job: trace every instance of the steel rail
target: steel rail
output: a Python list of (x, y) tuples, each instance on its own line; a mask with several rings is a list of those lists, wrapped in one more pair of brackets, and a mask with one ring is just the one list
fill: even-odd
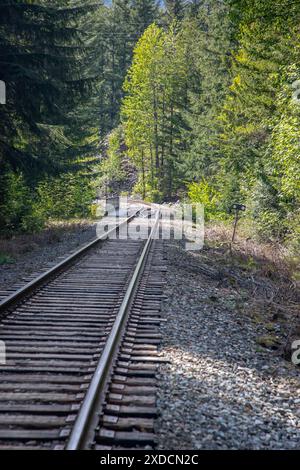
[(96, 369), (82, 404), (73, 428), (67, 445), (65, 450), (78, 450), (86, 448), (87, 435), (90, 430), (89, 424), (91, 420), (95, 403), (101, 392), (106, 386), (117, 347), (122, 336), (122, 332), (125, 322), (128, 317), (129, 311), (148, 257), (152, 242), (158, 227), (160, 218), (160, 211), (158, 211), (154, 225), (148, 238), (131, 279), (127, 290), (117, 315), (113, 326), (107, 340)]
[(98, 243), (105, 240), (109, 235), (113, 233), (121, 227), (126, 224), (133, 220), (140, 212), (140, 210), (138, 210), (132, 214), (132, 215), (112, 229), (100, 237), (95, 238), (95, 239), (88, 243), (53, 267), (43, 273), (22, 287), (3, 299), (0, 303), (0, 314), (4, 312), (7, 308), (20, 301), (25, 296), (29, 294), (34, 290), (44, 283), (54, 275), (58, 274), (61, 270), (69, 265), (78, 258)]

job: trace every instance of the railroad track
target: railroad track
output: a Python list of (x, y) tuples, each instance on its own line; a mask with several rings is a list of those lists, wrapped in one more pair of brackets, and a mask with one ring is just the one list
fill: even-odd
[[(159, 225), (159, 213), (147, 240), (96, 240), (9, 296), (0, 303), (0, 339), (6, 343), (7, 364), (0, 366), (0, 450), (11, 449), (65, 449), (69, 450), (86, 449), (151, 448), (155, 446), (154, 421), (156, 414), (156, 368), (161, 359), (158, 355), (160, 312), (164, 266), (161, 243), (153, 240)], [(134, 223), (135, 214), (123, 223)]]

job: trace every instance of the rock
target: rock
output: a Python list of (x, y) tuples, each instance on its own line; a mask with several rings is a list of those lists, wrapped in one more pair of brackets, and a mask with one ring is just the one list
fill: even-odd
[(158, 394), (159, 418), (155, 425), (158, 438), (158, 449), (179, 450), (218, 449), (298, 449), (300, 440), (299, 419), (299, 376), (296, 369), (277, 355), (267, 350), (279, 344), (277, 335), (264, 335), (263, 319), (256, 323), (235, 308), (237, 295), (235, 289), (218, 287), (218, 282), (193, 265), (193, 273), (188, 268), (188, 257), (180, 247), (180, 242), (175, 248), (166, 242), (166, 254), (169, 264), (166, 276), (165, 294), (167, 298), (161, 313), (167, 321), (162, 324), (161, 331), (163, 338), (160, 353), (171, 363), (160, 366), (159, 389)]

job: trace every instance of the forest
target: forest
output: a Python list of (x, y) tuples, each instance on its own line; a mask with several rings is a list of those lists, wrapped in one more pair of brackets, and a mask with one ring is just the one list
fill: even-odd
[(296, 250), (300, 247), (300, 57), (299, 36), (300, 2), (291, 0), (194, 0), (190, 1), (178, 0), (114, 0), (110, 3), (93, 0), (50, 0), (0, 0), (0, 79), (6, 93), (6, 100), (0, 104), (1, 125), (0, 150), (0, 232), (6, 234), (41, 231), (50, 220), (94, 216), (96, 197), (126, 186), (129, 171), (134, 174), (133, 183), (126, 191), (145, 200), (157, 202), (188, 201), (204, 203), (207, 220), (225, 221), (231, 218), (230, 209), (233, 203), (240, 202), (247, 206), (246, 220), (254, 234), (261, 240), (284, 242)]

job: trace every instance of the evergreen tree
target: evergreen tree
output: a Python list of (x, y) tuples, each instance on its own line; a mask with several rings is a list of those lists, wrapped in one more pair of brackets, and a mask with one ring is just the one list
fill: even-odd
[(189, 104), (186, 113), (186, 118), (189, 125), (189, 130), (186, 134), (186, 149), (184, 165), (186, 175), (189, 180), (211, 177), (217, 172), (220, 155), (220, 123), (218, 117), (221, 111), (230, 82), (230, 52), (233, 46), (231, 39), (231, 28), (228, 9), (221, 0), (208, 0), (199, 7), (197, 17), (193, 19), (188, 17), (183, 24), (183, 39), (186, 44), (187, 53), (186, 58), (189, 73), (188, 84), (188, 92)]
[(159, 10), (157, 0), (131, 0), (131, 18), (133, 27), (135, 32), (139, 38), (147, 28), (150, 25), (156, 21), (159, 17)]
[[(58, 2), (41, 1), (37, 4), (30, 1), (21, 2), (13, 0), (9, 3), (0, 1), (0, 78), (6, 85), (8, 102), (0, 107), (0, 117), (2, 125), (0, 144), (1, 189), (0, 216), (5, 208), (9, 192), (7, 185), (12, 179), (9, 175), (10, 171), (23, 173), (26, 181), (32, 188), (45, 175), (55, 175), (72, 167), (77, 167), (81, 157), (97, 150), (96, 86), (99, 78), (95, 60), (95, 35), (98, 27), (91, 23), (91, 19), (100, 13), (101, 8), (93, 2), (80, 3), (71, 0), (62, 8)], [(6, 223), (2, 216), (1, 226)]]
[(297, 50), (292, 47), (298, 40), (297, 26), (300, 12), (290, 15), (283, 7), (289, 5), (292, 11), (296, 5), (286, 1), (276, 4), (269, 2), (261, 3), (253, 1), (244, 3), (242, 8), (239, 2), (233, 2), (240, 10), (233, 10), (233, 19), (239, 23), (238, 35), (239, 48), (235, 56), (232, 69), (233, 79), (222, 114), (223, 130), (223, 152), (221, 180), (225, 174), (239, 186), (240, 194), (247, 202), (261, 233), (278, 236), (278, 232), (285, 233), (288, 214), (291, 210), (296, 211), (299, 199), (294, 189), (299, 183), (299, 176), (296, 170), (296, 149), (292, 146), (299, 127), (299, 111), (292, 99), (293, 90), (292, 85), (293, 81), (298, 79), (296, 71), (299, 61)]
[(100, 93), (101, 101), (101, 135), (105, 136), (107, 132), (117, 125), (119, 121), (119, 114), (121, 102), (123, 95), (123, 83), (128, 69), (131, 64), (134, 46), (146, 28), (158, 18), (158, 8), (155, 0), (113, 0), (111, 7), (107, 7), (106, 12), (107, 12), (103, 36), (104, 40), (101, 43), (102, 69), (104, 77)]
[(175, 19), (180, 20), (182, 20), (184, 16), (185, 12), (185, 8), (187, 3), (185, 0), (165, 0), (166, 11), (168, 20), (171, 21)]
[(191, 18), (195, 18), (197, 15), (200, 7), (202, 3), (202, 0), (190, 0), (187, 5), (186, 11), (188, 16)]
[[(3, 163), (7, 163), (13, 168), (19, 168), (31, 174), (35, 167), (42, 166), (50, 171), (63, 160), (63, 148), (68, 153), (68, 149), (72, 143), (70, 139), (80, 126), (82, 140), (89, 135), (87, 113), (81, 114), (80, 101), (90, 96), (92, 80), (96, 78), (97, 71), (89, 67), (92, 45), (90, 36), (83, 33), (81, 29), (87, 29), (91, 26), (89, 14), (97, 9), (94, 4), (87, 2), (79, 7), (77, 2), (69, 2), (66, 8), (60, 8), (56, 3), (44, 1), (37, 4), (13, 1), (8, 6), (5, 1), (0, 5), (1, 13), (1, 46), (0, 50), (1, 78), (7, 85), (7, 104), (0, 107), (2, 123), (4, 127), (0, 144), (0, 157)], [(88, 133), (84, 136), (84, 129)]]

